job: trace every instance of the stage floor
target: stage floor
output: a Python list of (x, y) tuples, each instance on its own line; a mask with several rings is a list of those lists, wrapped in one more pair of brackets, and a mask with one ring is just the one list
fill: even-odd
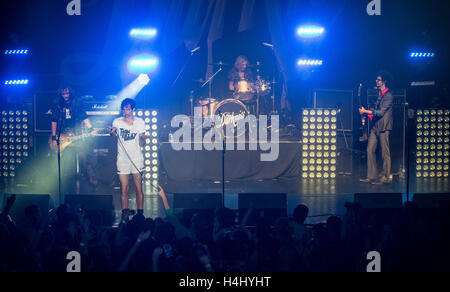
[[(243, 193), (263, 194), (272, 193), (287, 193), (287, 212), (290, 216), (297, 204), (304, 204), (308, 206), (310, 211), (307, 223), (313, 224), (323, 222), (331, 215), (341, 216), (345, 214), (345, 202), (353, 202), (355, 193), (403, 193), (403, 202), (407, 201), (405, 182), (395, 175), (392, 184), (380, 185), (372, 185), (359, 182), (359, 176), (353, 175), (339, 175), (335, 180), (315, 180), (296, 178), (288, 179), (284, 178), (267, 180), (231, 181), (226, 181), (224, 203), (226, 207), (236, 210), (238, 209), (238, 194)], [(222, 193), (222, 185), (220, 181), (198, 180), (183, 182), (170, 181), (166, 179), (160, 182), (168, 195), (169, 203), (173, 204), (173, 194), (184, 193)], [(418, 180), (414, 178), (409, 188), (409, 200), (412, 200), (414, 193), (448, 193), (450, 190), (448, 178), (430, 179), (422, 179)], [(144, 211), (146, 216), (154, 218), (165, 216), (163, 205), (157, 194), (146, 189)], [(80, 189), (79, 194), (112, 194), (117, 217), (120, 215), (120, 189), (109, 185), (93, 191)], [(8, 190), (1, 190), (5, 193), (30, 194), (43, 192), (17, 186)], [(130, 208), (136, 209), (134, 190), (130, 189)], [(55, 203), (57, 197), (53, 195)]]
[[(414, 181), (409, 188), (409, 197), (406, 196), (406, 184), (395, 175), (392, 184), (380, 185), (372, 185), (359, 182), (359, 177), (353, 176), (339, 176), (334, 180), (325, 180), (321, 181), (304, 179), (279, 179), (255, 181), (227, 181), (225, 185), (225, 197), (224, 202), (225, 206), (234, 210), (238, 209), (238, 194), (243, 193), (263, 194), (268, 193), (287, 193), (287, 212), (290, 216), (297, 204), (306, 204), (310, 210), (307, 222), (313, 224), (323, 222), (331, 215), (341, 216), (345, 214), (345, 202), (354, 202), (354, 193), (403, 193), (403, 201), (412, 200), (414, 193), (445, 193), (450, 191), (448, 179), (425, 179)], [(222, 182), (199, 180), (188, 182), (160, 182), (168, 195), (169, 203), (173, 203), (173, 194), (192, 193), (222, 193)], [(145, 202), (145, 215), (152, 217), (164, 216), (164, 210), (162, 204), (157, 195), (147, 192)], [(115, 199), (116, 205), (120, 204), (118, 194)], [(130, 203), (134, 204), (133, 194)]]

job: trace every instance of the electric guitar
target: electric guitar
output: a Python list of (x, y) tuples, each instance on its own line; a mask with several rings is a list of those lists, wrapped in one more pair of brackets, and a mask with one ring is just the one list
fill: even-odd
[[(359, 128), (360, 134), (359, 141), (362, 142), (366, 142), (368, 139), (368, 124), (367, 117), (363, 115), (361, 115), (361, 121), (360, 130)], [(362, 84), (360, 84), (358, 88), (358, 94), (359, 104), (359, 108), (363, 107), (362, 106), (361, 98), (361, 94)]]
[[(73, 146), (74, 142), (87, 138), (92, 137), (107, 136), (111, 135), (107, 129), (97, 129), (89, 133), (79, 135), (67, 134), (61, 134), (60, 137), (60, 151), (62, 152), (68, 147)], [(57, 143), (53, 143), (52, 137), (50, 135), (49, 140), (49, 145), (51, 149), (52, 150), (57, 152), (58, 151), (58, 147)]]

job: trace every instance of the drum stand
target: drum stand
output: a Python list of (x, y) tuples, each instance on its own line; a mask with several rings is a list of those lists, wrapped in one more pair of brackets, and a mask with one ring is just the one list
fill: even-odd
[(260, 96), (261, 84), (260, 67), (260, 63), (261, 62), (257, 61), (257, 74), (256, 78), (257, 82), (256, 91), (257, 98), (256, 99), (256, 116), (259, 117), (260, 107)]
[(57, 130), (57, 135), (56, 139), (57, 145), (57, 156), (58, 176), (58, 191), (59, 205), (65, 204), (64, 203), (64, 195), (62, 191), (62, 184), (61, 165), (61, 143), (60, 145), (62, 131), (64, 120), (65, 119), (60, 118), (59, 128)]
[(209, 77), (207, 81), (205, 81), (200, 88), (202, 88), (207, 84), (209, 84), (209, 97), (211, 100), (212, 96), (212, 82), (216, 75), (222, 71), (222, 67), (219, 67), (219, 68), (213, 75)]
[(189, 101), (190, 103), (190, 114), (192, 118), (194, 115), (194, 100), (193, 93), (194, 95), (194, 90), (191, 90), (190, 93)]
[(274, 64), (273, 68), (273, 80), (271, 85), (272, 93), (271, 100), (272, 98), (272, 113), (270, 114), (278, 114), (278, 113), (275, 108), (275, 93), (276, 75), (276, 69), (275, 64), (277, 64), (277, 59), (274, 47), (274, 45), (269, 45), (273, 53), (273, 60)]
[(276, 85), (275, 76), (275, 72), (274, 75), (272, 85), (272, 97), (271, 95), (272, 103), (272, 113), (270, 113), (275, 115), (278, 114), (278, 113), (275, 108), (275, 83)]

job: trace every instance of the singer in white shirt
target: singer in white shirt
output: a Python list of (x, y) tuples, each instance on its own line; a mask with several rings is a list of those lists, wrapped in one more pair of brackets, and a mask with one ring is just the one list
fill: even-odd
[(129, 176), (132, 175), (136, 191), (137, 211), (138, 214), (143, 214), (143, 207), (144, 201), (142, 185), (142, 172), (144, 168), (144, 161), (142, 149), (146, 139), (151, 137), (145, 134), (145, 123), (141, 118), (135, 117), (134, 113), (136, 105), (135, 100), (127, 98), (121, 102), (122, 117), (118, 118), (113, 121), (112, 127), (107, 127), (117, 138), (118, 144), (117, 168), (121, 186), (122, 221), (128, 221), (130, 213), (128, 206)]

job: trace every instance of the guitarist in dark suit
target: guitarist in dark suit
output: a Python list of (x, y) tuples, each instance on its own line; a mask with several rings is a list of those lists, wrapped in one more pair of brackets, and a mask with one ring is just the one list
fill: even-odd
[[(359, 110), (361, 115), (367, 114), (372, 123), (373, 126), (370, 132), (367, 148), (367, 178), (359, 180), (362, 182), (377, 184), (389, 183), (392, 181), (391, 174), (391, 159), (389, 141), (390, 132), (393, 130), (393, 96), (387, 86), (388, 81), (384, 73), (377, 74), (376, 83), (379, 92), (379, 96), (374, 109), (366, 110), (363, 106)], [(383, 171), (379, 177), (378, 174), (376, 156), (376, 150), (378, 143), (380, 144), (383, 163)]]

